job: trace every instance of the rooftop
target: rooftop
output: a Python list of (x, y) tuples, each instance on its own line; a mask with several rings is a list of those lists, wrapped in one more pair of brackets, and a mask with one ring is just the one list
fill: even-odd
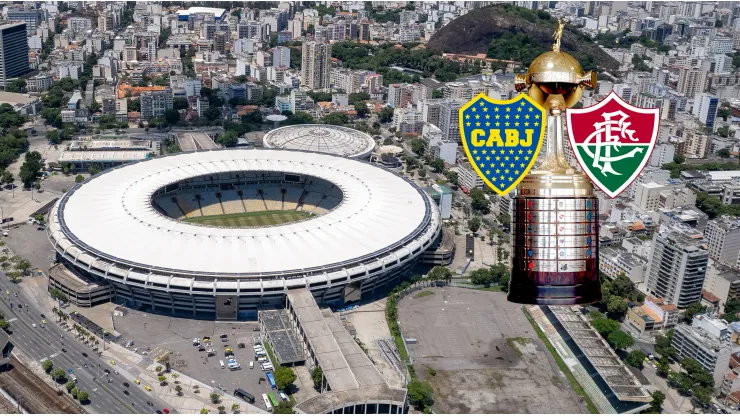
[(38, 101), (38, 98), (32, 96), (28, 94), (24, 94), (8, 92), (0, 92), (0, 103), (6, 103), (10, 104), (14, 106), (22, 106)]
[(371, 135), (346, 127), (327, 125), (297, 125), (282, 127), (268, 132), (263, 139), (265, 147), (319, 152), (348, 157), (367, 157), (375, 147), (375, 142)]
[(59, 163), (70, 162), (122, 162), (137, 161), (146, 159), (151, 155), (151, 151), (63, 151), (58, 159)]
[(651, 400), (650, 394), (622, 362), (603, 337), (589, 324), (584, 315), (578, 312), (578, 308), (564, 307), (551, 307), (550, 310), (597, 371), (598, 375), (603, 379), (619, 400), (623, 401), (646, 402)]
[(330, 309), (320, 310), (313, 295), (306, 289), (288, 290), (288, 301), (291, 305), (328, 383), (332, 391), (295, 405), (306, 413), (324, 413), (328, 410), (351, 403), (371, 402), (386, 402), (390, 401), (401, 403), (405, 401), (406, 389), (390, 388), (368, 357), (349, 333), (340, 320)]

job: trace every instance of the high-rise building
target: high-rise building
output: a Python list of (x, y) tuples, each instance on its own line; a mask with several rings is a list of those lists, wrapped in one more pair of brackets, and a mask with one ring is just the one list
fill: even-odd
[(709, 255), (702, 241), (703, 237), (702, 233), (695, 229), (674, 227), (663, 232), (657, 233), (653, 238), (647, 275), (647, 289), (652, 295), (664, 298), (668, 303), (675, 304), (680, 309), (686, 308), (690, 303), (701, 301), (701, 291), (705, 278)]
[(141, 93), (140, 97), (141, 115), (141, 119), (148, 119), (155, 117), (164, 116), (165, 111), (173, 108), (173, 100), (172, 89), (167, 86), (164, 90), (158, 91), (150, 91)]
[(740, 219), (724, 216), (710, 221), (706, 225), (705, 235), (709, 243), (709, 257), (716, 261), (731, 265), (735, 265), (738, 259), (738, 255), (740, 252)]
[(7, 17), (8, 21), (13, 22), (25, 22), (26, 26), (27, 36), (29, 37), (36, 34), (36, 30), (41, 19), (40, 18), (39, 10), (33, 9), (29, 10), (17, 9), (12, 9), (7, 12)]
[(281, 67), (290, 68), (290, 48), (279, 46), (273, 49), (272, 66), (277, 67)]
[(10, 80), (26, 73), (29, 71), (28, 52), (28, 44), (26, 28), (26, 23), (11, 23), (9, 24), (0, 25), (0, 86), (7, 87)]
[(443, 140), (460, 142), (459, 117), (459, 111), (462, 105), (461, 101), (453, 100), (447, 100), (440, 105), (439, 124), (438, 126), (442, 132), (443, 136)]
[(698, 116), (700, 121), (710, 128), (714, 128), (716, 118), (718, 110), (719, 102), (718, 98), (708, 94), (701, 94), (701, 95), (698, 101), (695, 105), (695, 115)]
[(688, 97), (693, 97), (698, 93), (703, 92), (706, 82), (707, 72), (699, 68), (681, 68), (679, 75), (679, 79), (677, 87), (678, 92)]
[(213, 38), (214, 42), (213, 43), (215, 52), (216, 51), (222, 53), (226, 53), (226, 33), (222, 31), (218, 31), (214, 33)]
[(323, 42), (309, 41), (302, 44), (301, 84), (312, 90), (330, 88), (330, 82), (331, 45)]

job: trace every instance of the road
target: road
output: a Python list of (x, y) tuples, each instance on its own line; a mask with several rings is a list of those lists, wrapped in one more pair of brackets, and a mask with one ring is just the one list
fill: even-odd
[[(89, 393), (90, 403), (85, 406), (90, 413), (124, 414), (141, 413), (152, 413), (168, 406), (152, 394), (132, 382), (134, 377), (118, 366), (112, 366), (107, 359), (99, 357), (90, 349), (77, 340), (74, 336), (57, 325), (51, 312), (45, 311), (47, 324), (40, 329), (41, 313), (34, 301), (25, 297), (18, 287), (10, 282), (5, 274), (0, 273), (0, 286), (2, 290), (0, 300), (0, 309), (10, 322), (10, 341), (30, 359), (40, 362), (47, 358), (52, 360), (55, 368), (72, 369), (78, 378), (78, 387)], [(104, 369), (110, 369), (112, 383), (107, 383), (107, 377), (103, 374)], [(21, 310), (17, 306), (20, 302), (24, 305)], [(123, 386), (122, 382), (128, 382), (130, 387)], [(114, 375), (115, 370), (120, 370), (120, 375)], [(88, 354), (87, 358), (81, 355), (84, 351)], [(153, 402), (153, 406), (148, 406), (147, 401)], [(129, 391), (130, 395), (126, 396), (124, 390)], [(7, 295), (4, 290), (9, 290), (11, 294)], [(36, 328), (31, 327), (32, 323), (36, 324)], [(66, 348), (67, 352), (62, 352), (62, 348)], [(12, 296), (17, 291), (18, 297)], [(14, 305), (11, 310), (10, 303)], [(85, 362), (89, 367), (84, 367)]]

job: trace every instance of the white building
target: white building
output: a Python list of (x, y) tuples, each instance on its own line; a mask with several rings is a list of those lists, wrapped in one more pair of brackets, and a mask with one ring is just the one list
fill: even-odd
[(433, 158), (441, 158), (447, 165), (452, 165), (456, 164), (457, 147), (458, 147), (457, 141), (447, 141), (443, 139), (441, 130), (436, 126), (429, 123), (425, 123), (422, 132), (422, 139), (425, 145), (426, 152)]
[(740, 219), (726, 216), (708, 221), (705, 233), (705, 237), (709, 244), (709, 257), (716, 261), (729, 265), (733, 265), (737, 264), (740, 253)]
[(481, 188), (485, 185), (483, 181), (474, 169), (468, 162), (464, 162), (459, 165), (458, 170), (458, 184), (462, 187), (469, 191), (475, 188)]
[(691, 325), (681, 323), (676, 326), (672, 340), (672, 345), (678, 352), (680, 358), (692, 358), (698, 361), (702, 367), (711, 373), (714, 379), (714, 385), (717, 390), (721, 387), (724, 376), (728, 370), (730, 357), (732, 353), (731, 335), (727, 322), (705, 315), (698, 315), (694, 317)]

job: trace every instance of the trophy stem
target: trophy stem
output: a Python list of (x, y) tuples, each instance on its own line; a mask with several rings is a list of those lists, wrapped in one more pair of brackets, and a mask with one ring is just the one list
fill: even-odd
[(543, 171), (563, 173), (573, 168), (567, 162), (564, 152), (564, 132), (562, 118), (559, 114), (549, 114), (547, 118), (546, 143), (546, 152), (539, 165), (534, 168), (534, 171)]

